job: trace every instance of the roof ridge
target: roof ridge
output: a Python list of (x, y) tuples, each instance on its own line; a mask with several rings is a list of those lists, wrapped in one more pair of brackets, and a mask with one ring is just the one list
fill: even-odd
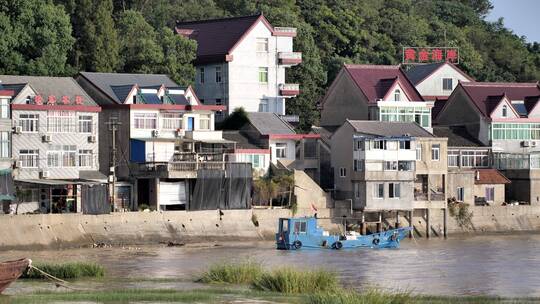
[(345, 64), (344, 66), (347, 68), (368, 68), (387, 69), (398, 69), (401, 67), (398, 65), (384, 65), (366, 64)]
[(92, 74), (111, 75), (134, 75), (157, 76), (163, 76), (170, 77), (166, 74), (162, 74), (144, 73), (126, 73), (108, 72), (95, 72), (81, 71), (78, 73), (85, 74)]
[(198, 20), (182, 21), (176, 20), (175, 23), (177, 25), (188, 24), (203, 23), (207, 23), (225, 21), (242, 19), (246, 19), (255, 17), (259, 17), (263, 15), (262, 13), (257, 13), (259, 14), (241, 16), (225, 17), (218, 18), (212, 19)]
[(502, 86), (509, 87), (537, 87), (539, 83), (535, 82), (521, 82), (523, 83), (515, 82), (461, 82), (459, 83), (463, 86), (474, 87), (498, 87)]

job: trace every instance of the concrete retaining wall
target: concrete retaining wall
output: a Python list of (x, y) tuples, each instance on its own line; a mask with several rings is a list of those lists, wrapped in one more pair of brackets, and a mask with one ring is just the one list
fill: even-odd
[[(252, 240), (273, 239), (277, 226), (278, 218), (290, 216), (290, 212), (286, 209), (264, 210), (228, 210), (222, 211), (224, 215), (220, 216), (218, 211), (198, 211), (192, 212), (180, 211), (158, 212), (139, 212), (117, 213), (106, 215), (58, 214), (19, 215), (0, 215), (0, 250), (5, 250), (17, 248), (55, 248), (91, 245), (96, 243), (119, 244), (137, 244), (169, 242), (245, 241)], [(258, 222), (258, 227), (253, 223), (252, 217)]]

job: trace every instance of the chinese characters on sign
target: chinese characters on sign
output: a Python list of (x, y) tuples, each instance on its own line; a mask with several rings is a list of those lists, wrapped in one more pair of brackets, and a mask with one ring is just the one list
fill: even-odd
[(77, 94), (74, 98), (74, 102), (71, 101), (70, 96), (63, 96), (62, 95), (60, 99), (57, 99), (57, 97), (53, 95), (47, 96), (45, 99), (44, 97), (40, 95), (36, 95), (33, 99), (33, 104), (38, 105), (57, 105), (55, 104), (64, 105), (82, 105), (83, 103), (83, 97), (78, 95)]
[(403, 47), (403, 57), (402, 64), (420, 64), (425, 63), (448, 62), (458, 64), (459, 62), (459, 48), (447, 47)]

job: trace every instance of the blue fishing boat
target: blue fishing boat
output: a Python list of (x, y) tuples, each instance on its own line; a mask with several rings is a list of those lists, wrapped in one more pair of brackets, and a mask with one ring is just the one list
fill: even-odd
[(331, 235), (316, 224), (318, 220), (314, 217), (301, 217), (299, 218), (280, 218), (278, 232), (276, 236), (277, 249), (288, 250), (297, 250), (303, 248), (308, 248), (317, 249), (324, 248), (331, 249), (366, 248), (397, 248), (402, 240), (406, 237), (412, 228), (408, 227), (393, 229), (368, 235), (362, 235), (355, 232), (347, 232), (343, 235)]

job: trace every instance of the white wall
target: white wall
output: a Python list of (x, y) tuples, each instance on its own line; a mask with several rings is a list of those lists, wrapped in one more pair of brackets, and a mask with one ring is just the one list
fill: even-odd
[(284, 143), (287, 145), (286, 150), (286, 160), (295, 160), (296, 156), (296, 141), (294, 140), (289, 140), (285, 139), (283, 140), (279, 140), (275, 139), (277, 140), (269, 140), (269, 144), (271, 152), (271, 161), (274, 165), (275, 164), (277, 163), (276, 152), (276, 144), (279, 143)]
[[(445, 64), (434, 73), (430, 76), (420, 83), (416, 85), (416, 89), (419, 91), (422, 96), (449, 96), (458, 84), (458, 81), (467, 82), (471, 81), (468, 79), (449, 65)], [(452, 85), (453, 85), (452, 90), (443, 90), (443, 78), (453, 78)]]

